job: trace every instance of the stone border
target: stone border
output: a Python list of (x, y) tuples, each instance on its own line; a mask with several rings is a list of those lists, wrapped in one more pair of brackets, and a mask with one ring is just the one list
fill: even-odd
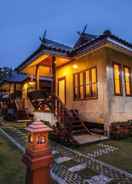
[(20, 144), (11, 136), (6, 133), (2, 128), (0, 128), (0, 132), (11, 142), (23, 153), (25, 152), (25, 148)]
[(50, 174), (53, 180), (57, 182), (59, 184), (67, 184), (67, 182), (64, 182), (66, 181), (61, 178), (63, 177), (58, 177), (52, 170), (51, 168), (50, 173)]

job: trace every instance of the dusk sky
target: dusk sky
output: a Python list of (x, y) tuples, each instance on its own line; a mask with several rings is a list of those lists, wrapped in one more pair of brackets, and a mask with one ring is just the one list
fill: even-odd
[(132, 16), (132, 0), (92, 0), (0, 0), (0, 44), (1, 42), (0, 51), (0, 66), (9, 66), (14, 68), (24, 60), (40, 45), (39, 36), (43, 34), (44, 30), (47, 29), (47, 38), (64, 43), (68, 45), (72, 45), (78, 37), (76, 32), (82, 30), (85, 24), (87, 24), (87, 32), (95, 34), (101, 34), (104, 30), (109, 29), (116, 35), (131, 42), (132, 42), (132, 26), (131, 22)]

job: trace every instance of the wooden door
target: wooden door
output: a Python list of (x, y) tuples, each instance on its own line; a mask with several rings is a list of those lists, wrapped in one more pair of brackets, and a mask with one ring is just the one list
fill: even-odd
[(64, 77), (60, 78), (58, 80), (58, 95), (60, 99), (61, 99), (64, 104), (66, 103), (66, 78)]

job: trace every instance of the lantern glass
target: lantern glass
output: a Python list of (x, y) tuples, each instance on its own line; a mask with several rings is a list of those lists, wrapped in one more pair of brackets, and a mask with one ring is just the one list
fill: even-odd
[(33, 143), (33, 135), (29, 134), (28, 139), (28, 141), (29, 143)]
[(36, 143), (39, 144), (45, 144), (46, 140), (45, 136), (38, 135), (36, 138)]
[(46, 142), (46, 137), (44, 136), (42, 136), (41, 139), (42, 144), (45, 144)]

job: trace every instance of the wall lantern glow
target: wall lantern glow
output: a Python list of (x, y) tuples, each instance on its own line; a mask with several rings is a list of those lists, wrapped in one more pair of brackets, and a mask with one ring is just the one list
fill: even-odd
[(31, 86), (35, 84), (35, 82), (33, 81), (29, 81), (29, 85), (31, 85)]
[(73, 64), (72, 66), (75, 70), (76, 68), (77, 70), (78, 66), (77, 64)]

